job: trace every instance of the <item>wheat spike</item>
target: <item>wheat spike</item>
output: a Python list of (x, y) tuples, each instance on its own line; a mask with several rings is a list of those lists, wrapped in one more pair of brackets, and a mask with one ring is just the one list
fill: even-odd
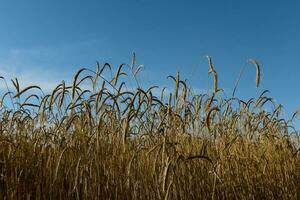
[(261, 74), (260, 70), (260, 66), (258, 62), (254, 59), (249, 59), (248, 62), (254, 64), (256, 68), (256, 87), (259, 87), (260, 83)]
[(209, 68), (208, 73), (213, 75), (214, 82), (213, 87), (213, 93), (215, 94), (218, 90), (218, 77), (217, 72), (216, 72), (212, 63), (212, 60), (210, 56), (206, 56), (206, 57), (208, 60)]

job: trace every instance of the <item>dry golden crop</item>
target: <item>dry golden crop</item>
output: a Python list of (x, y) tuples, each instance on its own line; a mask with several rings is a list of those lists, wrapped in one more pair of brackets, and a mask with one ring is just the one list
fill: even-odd
[[(12, 80), (13, 88), (9, 88), (7, 80), (1, 77), (8, 90), (2, 95), (0, 104), (0, 199), (300, 199), (300, 176), (299, 133), (293, 129), (292, 122), (300, 112), (298, 110), (291, 120), (282, 118), (281, 105), (276, 105), (266, 90), (254, 98), (245, 101), (234, 97), (224, 98), (223, 90), (218, 87), (217, 73), (209, 56), (209, 73), (213, 75), (214, 81), (213, 92), (208, 94), (194, 94), (186, 81), (180, 79), (179, 73), (169, 77), (175, 84), (174, 91), (168, 93), (163, 88), (160, 96), (154, 95), (158, 87), (141, 88), (137, 78), (142, 66), (136, 66), (135, 54), (131, 65), (120, 64), (112, 78), (102, 75), (107, 71), (114, 72), (108, 62), (101, 66), (98, 62), (95, 71), (85, 68), (80, 69), (75, 75), (71, 84), (61, 83), (48, 94), (44, 94), (40, 87), (34, 85), (24, 88), (19, 85), (18, 79)], [(126, 81), (121, 81), (126, 77), (131, 77), (136, 81), (136, 89), (127, 89)], [(256, 86), (260, 83), (260, 67), (256, 60), (250, 60), (256, 67)], [(274, 106), (273, 111), (267, 111), (263, 108), (268, 104)]]

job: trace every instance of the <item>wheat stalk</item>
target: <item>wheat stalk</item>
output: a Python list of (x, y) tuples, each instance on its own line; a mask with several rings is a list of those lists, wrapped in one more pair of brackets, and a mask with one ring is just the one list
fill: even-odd
[(248, 62), (254, 64), (256, 68), (256, 87), (259, 87), (260, 83), (261, 74), (260, 70), (260, 66), (258, 62), (254, 59), (249, 59)]

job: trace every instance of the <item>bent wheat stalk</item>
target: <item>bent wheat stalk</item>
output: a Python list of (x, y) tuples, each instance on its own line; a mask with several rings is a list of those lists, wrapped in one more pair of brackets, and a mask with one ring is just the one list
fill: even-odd
[(259, 87), (260, 83), (260, 75), (261, 77), (260, 73), (261, 74), (260, 70), (260, 66), (258, 62), (254, 59), (249, 59), (248, 62), (254, 64), (256, 68), (256, 87)]

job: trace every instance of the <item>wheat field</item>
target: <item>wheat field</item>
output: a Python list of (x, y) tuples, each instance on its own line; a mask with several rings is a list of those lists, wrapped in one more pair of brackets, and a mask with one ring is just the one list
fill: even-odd
[[(97, 64), (96, 70), (84, 68), (78, 70), (69, 84), (63, 81), (49, 93), (44, 93), (38, 85), (22, 87), (17, 79), (10, 80), (0, 77), (3, 85), (8, 89), (1, 95), (0, 108), (0, 199), (175, 199), (300, 199), (300, 139), (298, 131), (293, 127), (293, 122), (300, 112), (295, 112), (291, 119), (282, 118), (282, 105), (277, 105), (266, 89), (254, 98), (243, 100), (233, 95), (225, 99), (224, 90), (218, 86), (218, 75), (211, 58), (207, 56), (209, 73), (213, 80), (213, 87), (208, 94), (196, 94), (184, 79), (180, 78), (180, 73), (168, 77), (169, 81), (173, 82), (174, 88), (169, 90), (156, 86), (141, 89), (138, 76), (143, 67), (136, 64), (134, 55), (131, 64), (123, 64), (114, 69), (109, 63)], [(248, 61), (256, 70), (256, 87), (260, 85), (260, 67), (257, 61), (252, 59)], [(126, 79), (132, 79), (138, 87), (132, 88)], [(104, 75), (112, 73), (112, 77)]]

